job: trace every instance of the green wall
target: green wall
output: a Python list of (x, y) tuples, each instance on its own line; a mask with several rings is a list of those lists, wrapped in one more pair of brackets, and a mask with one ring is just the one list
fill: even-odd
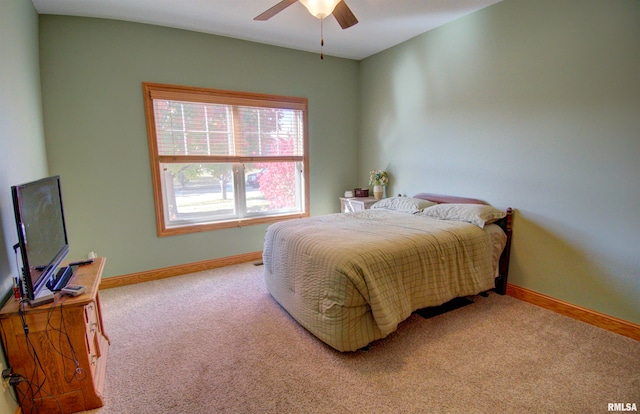
[[(0, 293), (5, 298), (17, 269), (11, 246), (17, 242), (9, 187), (51, 174), (62, 175), (73, 258), (84, 257), (91, 249), (109, 258), (105, 277), (261, 250), (264, 226), (258, 226), (158, 239), (155, 233), (153, 202), (140, 83), (147, 81), (309, 97), (312, 215), (338, 211), (337, 197), (346, 189), (366, 185), (368, 170), (383, 167), (392, 173), (389, 194), (427, 191), (479, 197), (497, 206), (516, 208), (510, 279), (516, 285), (640, 324), (640, 222), (634, 215), (640, 202), (640, 76), (640, 2), (633, 0), (507, 0), (359, 62), (316, 55), (179, 30), (105, 20), (52, 16), (38, 16), (29, 0), (1, 0), (0, 5), (0, 237)], [(8, 392), (0, 392), (0, 412), (14, 412), (16, 406)]]
[(308, 97), (310, 110), (311, 206), (313, 216), (338, 211), (337, 197), (346, 189), (366, 184), (368, 170), (383, 167), (392, 173), (388, 194), (428, 191), (480, 197), (497, 206), (517, 209), (510, 282), (572, 303), (638, 323), (640, 288), (640, 222), (632, 217), (639, 202), (640, 106), (640, 3), (636, 1), (564, 0), (506, 0), (359, 62), (328, 57), (320, 62), (318, 55), (209, 35), (135, 23), (57, 16), (37, 16), (28, 0), (0, 1), (0, 55), (12, 57), (0, 65), (0, 201), (1, 225), (0, 286), (6, 295), (11, 277), (17, 272), (11, 247), (16, 241), (9, 186), (51, 174), (62, 175), (73, 258), (84, 257), (90, 249), (108, 257), (106, 277), (261, 250), (264, 225), (164, 238), (156, 237), (141, 83), (146, 81)]
[(265, 225), (259, 225), (163, 238), (157, 238), (142, 92), (142, 81), (304, 97), (309, 99), (311, 214), (316, 215), (339, 211), (338, 195), (357, 184), (357, 152), (358, 62), (330, 57), (320, 60), (318, 55), (199, 33), (156, 26), (99, 19), (44, 15), (40, 19), (41, 68), (47, 150), (51, 173), (61, 175), (68, 224), (72, 258), (85, 257), (90, 250), (107, 257), (105, 277), (224, 257), (262, 250)]
[[(18, 275), (15, 256), (12, 247), (18, 241), (15, 225), (10, 187), (19, 184), (46, 176), (47, 172), (40, 86), (38, 38), (38, 16), (31, 2), (23, 0), (0, 0), (0, 236), (0, 306), (4, 304), (12, 285), (12, 278)], [(17, 406), (14, 400), (13, 392), (0, 387), (0, 413), (14, 413)], [(0, 369), (7, 367), (4, 353), (0, 349)]]
[(482, 198), (495, 206), (516, 208), (509, 282), (561, 300), (640, 324), (640, 221), (636, 216), (640, 200), (640, 2), (629, 0), (505, 0), (362, 61), (360, 76), (360, 179), (365, 180), (368, 169), (387, 168), (391, 175), (390, 192), (408, 194), (424, 191)]

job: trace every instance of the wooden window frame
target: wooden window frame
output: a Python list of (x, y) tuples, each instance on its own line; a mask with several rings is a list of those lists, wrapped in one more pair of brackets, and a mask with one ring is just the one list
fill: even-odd
[[(143, 91), (153, 188), (157, 231), (159, 237), (176, 235), (261, 224), (267, 224), (279, 221), (310, 216), (308, 124), (308, 98), (305, 98), (222, 90), (206, 88), (181, 86), (143, 82)], [(269, 215), (257, 217), (247, 217), (193, 224), (177, 227), (168, 227), (165, 222), (165, 211), (160, 166), (164, 163), (244, 163), (267, 161), (303, 162), (303, 208), (301, 212)], [(218, 104), (301, 110), (303, 121), (303, 156), (219, 156), (197, 155), (159, 155), (156, 133), (156, 128), (153, 99), (161, 99)]]

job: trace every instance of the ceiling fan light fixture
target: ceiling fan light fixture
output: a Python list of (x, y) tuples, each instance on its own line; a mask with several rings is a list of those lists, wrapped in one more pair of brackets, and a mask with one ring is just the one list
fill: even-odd
[(342, 0), (299, 0), (308, 10), (311, 14), (319, 19), (323, 19), (332, 14), (336, 6)]

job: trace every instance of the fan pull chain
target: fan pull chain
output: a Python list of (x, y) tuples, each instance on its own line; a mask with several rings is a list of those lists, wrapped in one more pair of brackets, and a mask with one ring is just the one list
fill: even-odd
[(321, 49), (320, 58), (322, 61), (324, 57), (323, 54), (323, 48), (324, 44), (323, 31), (323, 18), (320, 19), (321, 25), (321, 40), (320, 45), (321, 43)]

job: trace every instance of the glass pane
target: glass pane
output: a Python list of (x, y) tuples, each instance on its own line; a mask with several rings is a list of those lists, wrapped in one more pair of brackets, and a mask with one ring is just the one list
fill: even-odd
[(154, 115), (156, 127), (157, 142), (159, 154), (164, 155), (169, 155), (173, 154), (178, 155), (186, 153), (186, 143), (184, 139), (184, 129), (183, 124), (182, 107), (180, 103), (166, 100), (154, 100)]
[(300, 174), (295, 162), (274, 162), (268, 163), (245, 164), (246, 180), (245, 185), (247, 210), (247, 214), (263, 214), (292, 212), (302, 210), (302, 187)]
[(193, 103), (183, 103), (183, 110), (182, 110), (184, 117), (184, 126), (187, 131), (205, 131), (205, 105), (201, 104)]
[(235, 152), (231, 127), (231, 111), (229, 106), (187, 102), (180, 102), (164, 100), (154, 100), (154, 114), (159, 155), (231, 155)]
[(303, 155), (303, 112), (299, 110), (210, 104), (155, 99), (154, 104), (154, 114), (159, 155), (231, 155), (252, 156), (261, 155), (272, 156), (276, 155), (297, 156)]
[(237, 110), (239, 119), (239, 127), (240, 135), (237, 140), (236, 154), (241, 155), (303, 155), (303, 140), (302, 111), (287, 109), (263, 108), (239, 106)]
[(209, 222), (228, 218), (236, 216), (233, 177), (231, 164), (217, 164), (213, 163), (193, 164), (160, 164), (163, 172), (163, 192), (165, 208), (165, 220), (169, 228), (195, 222)]

